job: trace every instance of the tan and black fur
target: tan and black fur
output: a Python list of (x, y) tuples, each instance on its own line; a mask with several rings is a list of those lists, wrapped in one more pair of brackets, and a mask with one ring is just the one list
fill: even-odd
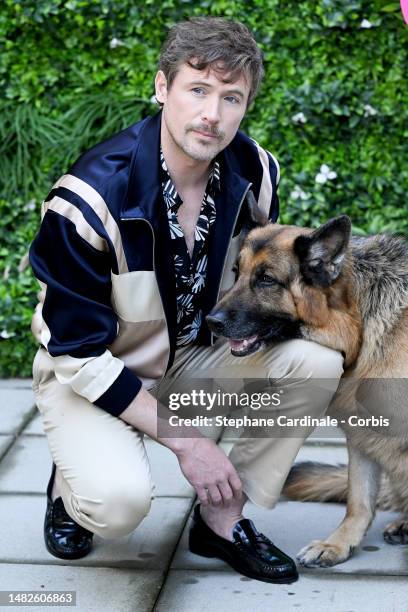
[[(299, 552), (298, 557), (302, 565), (327, 566), (345, 561), (362, 539), (373, 519), (376, 507), (401, 510), (401, 519), (385, 527), (384, 538), (391, 543), (408, 543), (408, 243), (401, 238), (385, 235), (366, 237), (351, 237), (351, 223), (347, 216), (336, 217), (316, 230), (291, 226), (271, 225), (257, 215), (257, 227), (248, 233), (240, 249), (236, 283), (218, 303), (208, 317), (208, 323), (213, 332), (234, 340), (250, 338), (249, 344), (234, 354), (248, 354), (269, 343), (294, 338), (304, 338), (343, 352), (345, 371), (328, 413), (343, 419), (349, 454), (349, 466), (329, 466), (311, 463), (296, 464), (291, 470), (283, 492), (287, 497), (298, 500), (347, 502), (346, 516), (334, 533), (324, 541), (314, 541)], [(360, 413), (362, 397), (375, 414), (385, 413), (390, 419), (391, 428), (350, 427), (346, 417)]]

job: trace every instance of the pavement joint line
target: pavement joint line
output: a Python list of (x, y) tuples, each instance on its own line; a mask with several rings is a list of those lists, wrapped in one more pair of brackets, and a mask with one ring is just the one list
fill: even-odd
[[(144, 572), (148, 572), (153, 570), (136, 567), (131, 564), (129, 566), (119, 565), (107, 562), (81, 563), (81, 559), (75, 560), (72, 564), (64, 562), (64, 560), (56, 558), (55, 562), (46, 563), (42, 560), (29, 562), (12, 559), (0, 559), (0, 566), (8, 564), (12, 565), (39, 566), (54, 567), (58, 566), (63, 567), (73, 567), (119, 569), (129, 569)], [(300, 568), (300, 578), (308, 576), (316, 577), (322, 579), (348, 578), (353, 579), (356, 577), (381, 577), (388, 578), (392, 577), (401, 578), (406, 578), (407, 574), (394, 572), (386, 573), (379, 571), (359, 571), (353, 570), (353, 572), (331, 572), (324, 568), (317, 570), (310, 569), (305, 571)], [(207, 573), (211, 572), (223, 574), (235, 574), (236, 572), (227, 566), (225, 568), (185, 567), (170, 568), (170, 566), (163, 570), (157, 570), (163, 572), (163, 580), (161, 589), (153, 605), (152, 612), (154, 612), (156, 606), (161, 592), (166, 583), (168, 575), (172, 572), (184, 572), (188, 571), (198, 573)], [(176, 545), (176, 550), (179, 543), (179, 540)], [(173, 553), (170, 564), (174, 556)]]
[(34, 437), (38, 438), (42, 438), (46, 437), (44, 433), (24, 433), (24, 431), (22, 431), (20, 435), (22, 437), (28, 437), (32, 438)]
[[(30, 491), (24, 491), (4, 490), (0, 490), (0, 496), (22, 496), (20, 497), (26, 496), (36, 498), (42, 498), (46, 496), (46, 492)], [(155, 495), (153, 499), (191, 499), (192, 495)]]
[[(408, 574), (408, 568), (406, 572), (395, 572), (386, 573), (380, 570), (353, 570), (352, 572), (342, 571), (333, 571), (329, 568), (307, 568), (307, 570), (298, 566), (299, 574), (300, 578), (307, 576), (326, 578), (331, 579), (338, 576), (345, 577), (361, 577), (365, 576), (370, 577), (374, 576), (393, 577), (406, 577)], [(228, 566), (216, 569), (207, 567), (183, 567), (171, 568), (171, 571), (177, 571), (184, 572), (188, 571), (208, 573), (208, 572), (231, 573), (237, 573)]]
[(33, 419), (37, 412), (37, 408), (35, 404), (27, 414), (16, 431), (10, 434), (2, 434), (5, 435), (11, 435), (12, 439), (10, 443), (3, 452), (0, 456), (0, 462), (5, 458), (14, 446), (16, 442), (22, 433), (22, 432), (28, 425)]
[(167, 582), (167, 579), (170, 573), (172, 563), (178, 549), (178, 547), (182, 539), (183, 534), (187, 524), (190, 518), (191, 513), (197, 498), (196, 499), (196, 495), (193, 500), (185, 522), (184, 523), (181, 530), (180, 529), (180, 534), (174, 547), (173, 552), (170, 557), (168, 564), (164, 571), (163, 575), (163, 579), (155, 600), (152, 607), (151, 612), (155, 612), (162, 592)]
[(14, 434), (6, 434), (4, 435), (9, 435), (11, 436), (11, 440), (9, 441), (8, 446), (5, 447), (0, 455), (0, 463), (2, 460), (7, 454), (11, 448), (14, 444), (18, 436), (17, 436)]

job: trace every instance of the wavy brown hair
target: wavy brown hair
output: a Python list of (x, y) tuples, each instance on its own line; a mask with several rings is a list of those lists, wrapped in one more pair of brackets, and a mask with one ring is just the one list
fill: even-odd
[(264, 75), (263, 62), (263, 54), (252, 35), (246, 26), (239, 22), (215, 17), (198, 17), (175, 24), (170, 30), (162, 47), (159, 62), (159, 70), (163, 70), (169, 90), (180, 65), (185, 63), (198, 70), (203, 70), (209, 66), (217, 73), (225, 75), (221, 80), (226, 83), (235, 82), (242, 74), (250, 85), (250, 89), (247, 106), (251, 103), (255, 96)]

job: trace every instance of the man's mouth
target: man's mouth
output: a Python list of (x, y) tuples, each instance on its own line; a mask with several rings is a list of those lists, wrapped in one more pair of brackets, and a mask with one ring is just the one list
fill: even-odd
[(257, 335), (244, 339), (234, 339), (228, 338), (229, 341), (231, 352), (234, 356), (243, 356), (248, 355), (254, 352), (260, 348), (262, 341), (262, 339)]
[(214, 139), (219, 137), (215, 134), (207, 132), (205, 132), (198, 130), (194, 130), (195, 132), (201, 136), (208, 138), (211, 138)]

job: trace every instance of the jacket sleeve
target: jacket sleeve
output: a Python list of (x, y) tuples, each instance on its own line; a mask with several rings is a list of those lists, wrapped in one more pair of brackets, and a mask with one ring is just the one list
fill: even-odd
[(75, 392), (114, 416), (119, 416), (140, 390), (142, 382), (119, 358), (113, 356), (108, 347), (116, 337), (118, 329), (117, 317), (111, 305), (111, 282), (112, 254), (109, 244), (109, 239), (100, 229), (96, 230), (79, 209), (59, 198), (54, 198), (53, 203), (44, 214), (39, 231), (30, 248), (30, 261), (34, 274), (41, 286), (40, 300), (33, 318), (32, 329), (37, 339), (52, 358), (56, 378), (62, 384), (69, 384)]

